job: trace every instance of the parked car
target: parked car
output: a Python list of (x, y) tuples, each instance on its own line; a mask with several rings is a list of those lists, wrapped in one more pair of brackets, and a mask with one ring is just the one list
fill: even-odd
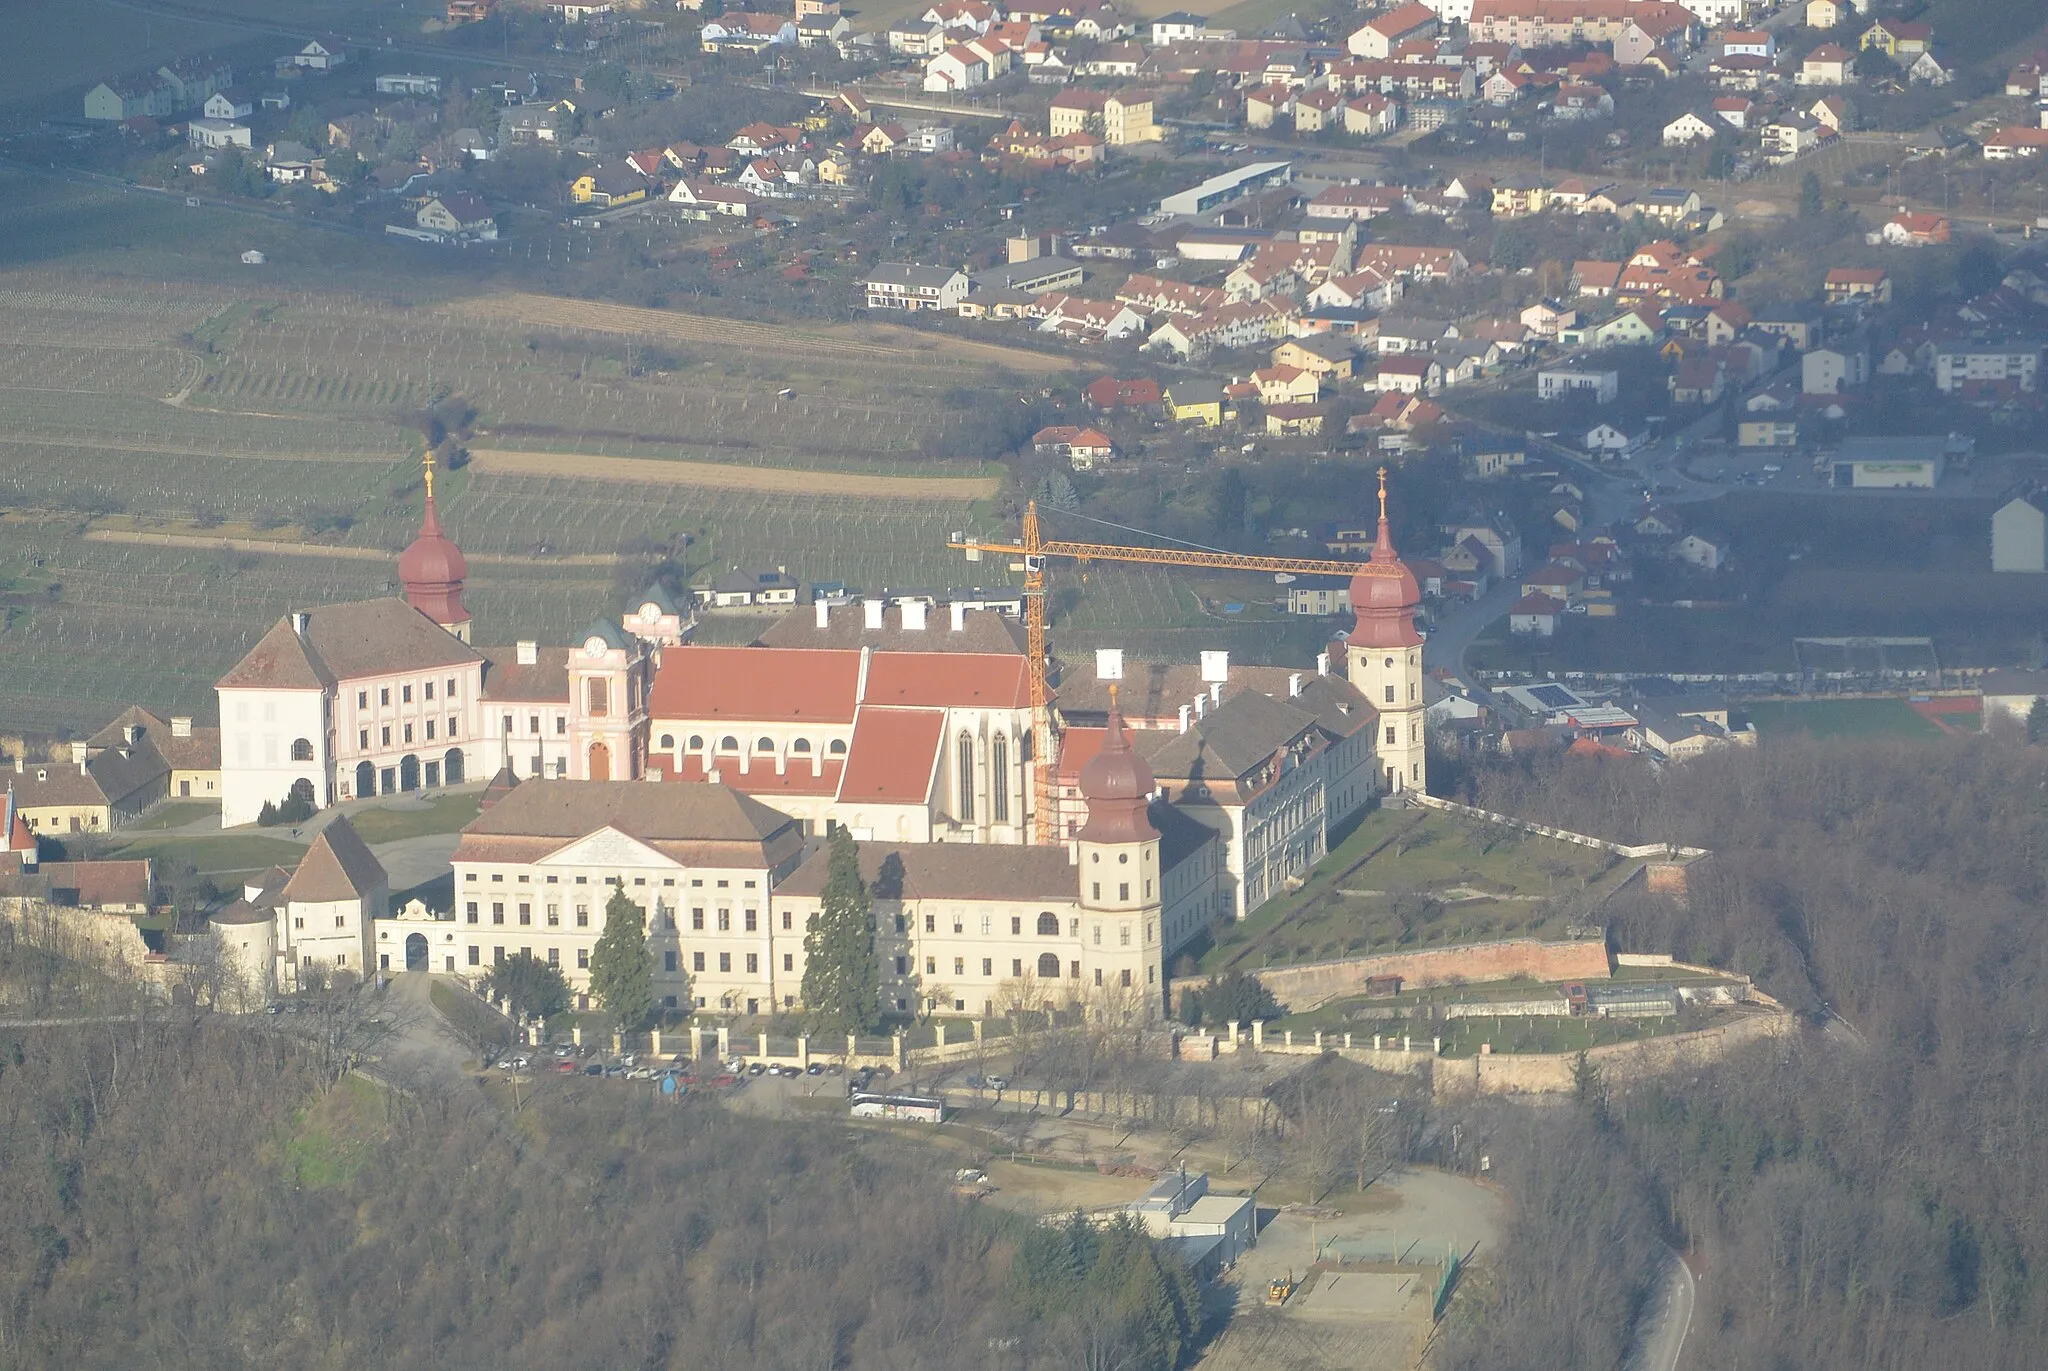
[(1008, 1088), (1009, 1082), (1005, 1076), (990, 1076), (986, 1078), (987, 1087), (1000, 1093)]
[(577, 1066), (573, 1061), (563, 1060), (557, 1063), (557, 1072), (563, 1074), (576, 1074), (578, 1070)]
[(811, 1076), (821, 1076), (825, 1074), (825, 1069), (822, 1064), (816, 1063), (811, 1063), (806, 1070), (804, 1074)]
[(590, 1076), (602, 1076), (604, 1073), (604, 1067), (600, 1064), (596, 1063), (592, 1063), (582, 1068), (583, 1074)]
[(758, 1061), (749, 1064), (746, 1070), (747, 1075), (753, 1077), (758, 1077), (764, 1074), (767, 1070), (766, 1065)]

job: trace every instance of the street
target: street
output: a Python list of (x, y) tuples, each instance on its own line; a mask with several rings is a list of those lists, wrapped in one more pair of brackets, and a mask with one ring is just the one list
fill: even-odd
[(1696, 1290), (1694, 1276), (1677, 1253), (1666, 1250), (1668, 1259), (1663, 1293), (1652, 1300), (1639, 1321), (1626, 1365), (1628, 1371), (1677, 1371), (1694, 1310)]

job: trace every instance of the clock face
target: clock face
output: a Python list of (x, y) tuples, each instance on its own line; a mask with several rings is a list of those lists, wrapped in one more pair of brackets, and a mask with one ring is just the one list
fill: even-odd
[(649, 603), (642, 606), (639, 616), (646, 622), (654, 622), (659, 616), (659, 609), (655, 604)]
[(605, 651), (605, 644), (602, 638), (592, 637), (585, 644), (586, 655), (594, 659), (602, 656)]

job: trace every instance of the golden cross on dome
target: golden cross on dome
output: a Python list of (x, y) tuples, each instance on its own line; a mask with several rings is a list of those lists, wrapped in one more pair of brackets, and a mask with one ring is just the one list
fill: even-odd
[(423, 459), (425, 490), (426, 499), (431, 501), (433, 497), (433, 488), (435, 469), (435, 461), (433, 452), (430, 448)]
[(1387, 467), (1383, 465), (1378, 468), (1378, 494), (1380, 519), (1384, 521), (1387, 517)]

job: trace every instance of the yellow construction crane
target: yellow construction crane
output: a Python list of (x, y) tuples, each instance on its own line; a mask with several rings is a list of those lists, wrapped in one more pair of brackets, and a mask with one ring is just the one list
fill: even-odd
[[(1157, 548), (1043, 539), (1036, 501), (1027, 504), (1019, 543), (988, 542), (957, 534), (948, 544), (975, 559), (987, 554), (1021, 559), (1025, 576), (1024, 592), (1033, 735), (1034, 830), (1038, 843), (1055, 842), (1051, 799), (1052, 773), (1056, 759), (1050, 725), (1046, 654), (1046, 612), (1047, 558), (1060, 557), (1082, 562), (1140, 563), (1277, 573), (1352, 576), (1363, 564), (1355, 560), (1309, 559), (1236, 554), (1200, 548)], [(1386, 468), (1379, 470), (1381, 518), (1386, 511)]]

